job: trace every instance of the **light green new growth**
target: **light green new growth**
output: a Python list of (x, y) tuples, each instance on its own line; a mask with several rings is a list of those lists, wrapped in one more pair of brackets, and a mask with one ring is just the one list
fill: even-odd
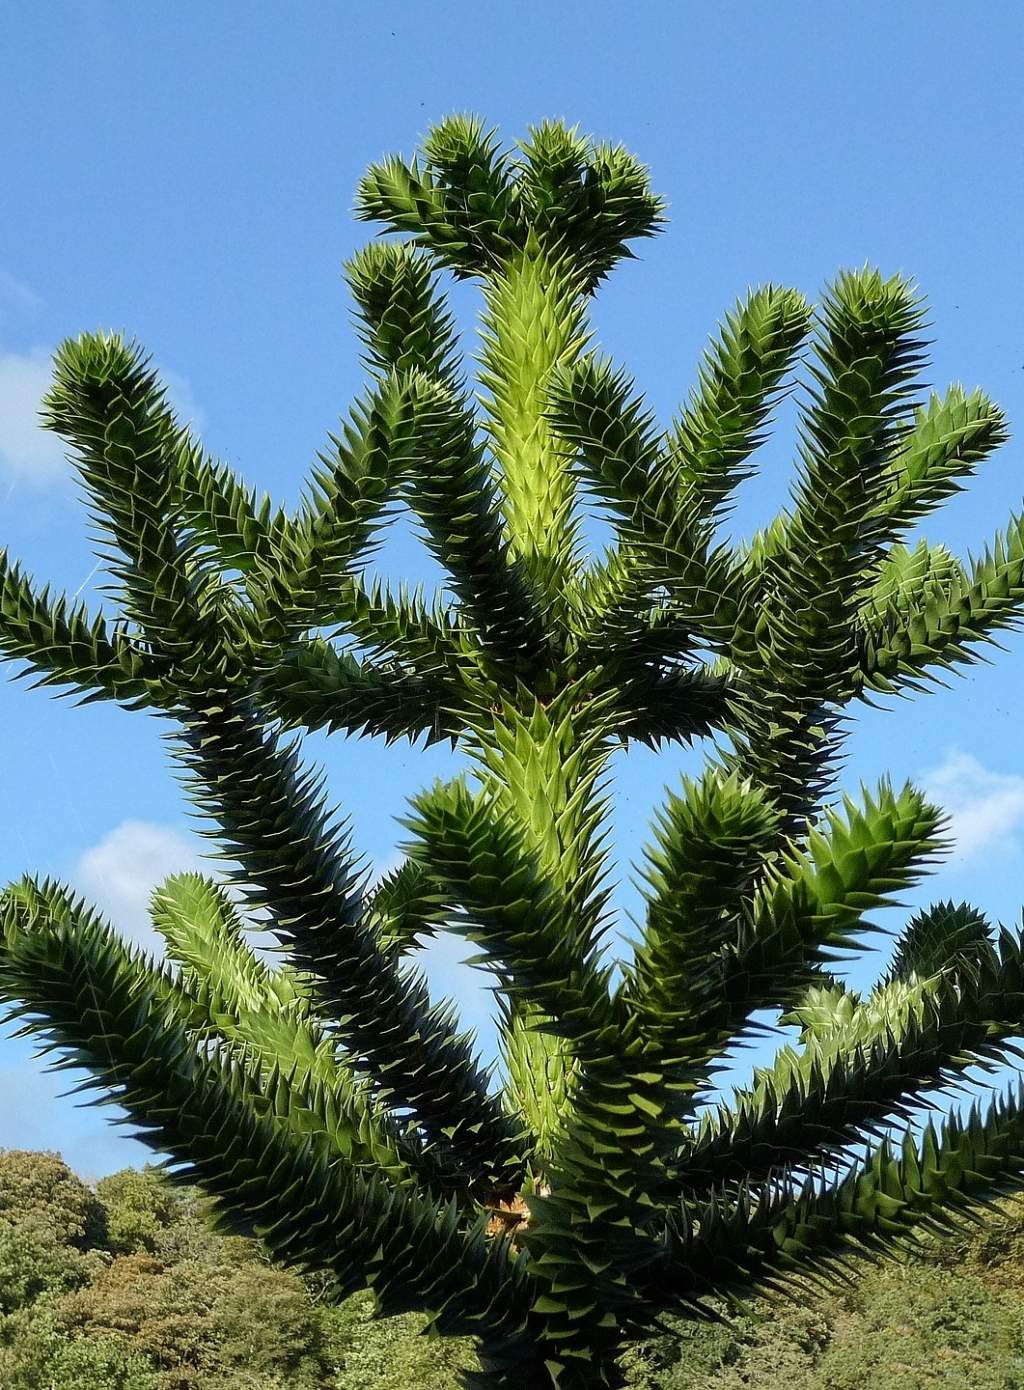
[[(1024, 614), (1024, 524), (1017, 517), (971, 562), (907, 535), (1005, 441), (1003, 414), (980, 391), (921, 396), (924, 307), (910, 282), (869, 268), (840, 273), (816, 307), (779, 285), (755, 289), (729, 311), (676, 421), (661, 429), (626, 370), (596, 352), (587, 314), (602, 280), (665, 220), (644, 168), (628, 153), (549, 122), (509, 150), (478, 121), (456, 116), (433, 129), (416, 160), (386, 159), (363, 178), (356, 212), (392, 234), (347, 264), (369, 384), (326, 443), (294, 513), (256, 495), (180, 427), (143, 352), (113, 334), (86, 335), (60, 348), (45, 417), (68, 444), (122, 602), (113, 620), (39, 589), (5, 557), (0, 572), (0, 649), (43, 683), (164, 716), (180, 772), (229, 869), (224, 882), (183, 874), (156, 890), (152, 912), (169, 960), (149, 962), (60, 885), (26, 878), (3, 892), (0, 989), (17, 1015), (70, 1065), (84, 1066), (184, 1180), (202, 1182), (230, 1226), (260, 1233), (281, 1259), (328, 1273), (337, 1295), (370, 1283), (385, 1310), (424, 1309), (438, 1332), (477, 1340), (477, 1387), (615, 1387), (620, 1350), (671, 1311), (704, 1317), (716, 1297), (802, 1289), (932, 1228), (948, 1228), (1024, 1178), (1024, 1108), (1019, 1097), (895, 1140), (923, 1092), (1014, 1056), (1024, 990), (1022, 942), (966, 905), (940, 904), (909, 922), (885, 979), (859, 999), (830, 973), (942, 851), (942, 817), (910, 785), (834, 795), (842, 726), (860, 701), (919, 690), (968, 662)], [(466, 757), (465, 776), (423, 791), (406, 813), (407, 858), (371, 886), (292, 729), (452, 741)], [(609, 758), (618, 747), (685, 744), (707, 738), (707, 768), (669, 794), (641, 868), (646, 910), (632, 957), (610, 960)], [(414, 951), (440, 930), (464, 936), (493, 977), (502, 1039), (496, 1082), (448, 1002), (431, 1000)], [(783, 394), (796, 390), (801, 412), (790, 504), (745, 546), (725, 543), (720, 527)], [(367, 578), (366, 562), (398, 504), (410, 509), (447, 585), (432, 597)], [(714, 1089), (724, 1055), (769, 1016), (797, 1025), (800, 1037), (730, 1100)], [(442, 289), (447, 274), (479, 282), (484, 312), (474, 395)], [(596, 502), (614, 531), (604, 554), (588, 555), (584, 517)], [(245, 937), (257, 920), (276, 936), (283, 964), (261, 960)]]

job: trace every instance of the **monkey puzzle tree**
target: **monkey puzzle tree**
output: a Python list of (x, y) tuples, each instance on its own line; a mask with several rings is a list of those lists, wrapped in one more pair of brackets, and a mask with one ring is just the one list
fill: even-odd
[[(509, 152), (475, 120), (451, 118), (432, 130), (417, 161), (389, 158), (364, 177), (357, 212), (395, 234), (348, 264), (371, 383), (324, 451), (295, 513), (254, 494), (178, 425), (141, 351), (113, 335), (84, 336), (61, 347), (45, 418), (70, 445), (121, 603), (114, 622), (34, 587), (15, 565), (2, 574), (2, 646), (44, 682), (166, 716), (174, 755), (238, 890), (194, 874), (175, 877), (156, 891), (152, 910), (174, 966), (145, 960), (58, 882), (21, 880), (3, 895), (2, 989), (27, 1027), (92, 1076), (186, 1180), (201, 1182), (236, 1229), (257, 1229), (283, 1259), (330, 1272), (339, 1293), (370, 1282), (387, 1310), (427, 1309), (439, 1331), (477, 1339), (481, 1386), (613, 1386), (618, 1349), (669, 1310), (705, 1314), (708, 1296), (795, 1286), (963, 1215), (1023, 1177), (1024, 1109), (1015, 1094), (902, 1141), (885, 1137), (924, 1089), (1011, 1054), (1024, 1000), (1022, 946), (967, 905), (940, 904), (909, 922), (885, 978), (863, 999), (840, 986), (829, 967), (863, 938), (869, 915), (918, 878), (941, 848), (941, 816), (909, 785), (830, 801), (842, 724), (858, 700), (922, 688), (1024, 613), (1024, 522), (1014, 519), (975, 563), (903, 537), (1005, 439), (1003, 415), (980, 391), (917, 400), (924, 312), (911, 284), (870, 269), (840, 274), (814, 312), (798, 292), (768, 285), (738, 303), (707, 350), (687, 405), (662, 431), (625, 374), (592, 350), (587, 302), (633, 241), (659, 230), (663, 207), (631, 155), (547, 123)], [(466, 754), (467, 774), (418, 795), (407, 818), (407, 860), (371, 886), (290, 731), (299, 727), (453, 742)], [(708, 737), (707, 770), (669, 796), (646, 856), (645, 912), (631, 958), (614, 967), (605, 950), (611, 919), (606, 813), (610, 754), (624, 744), (681, 744)], [(725, 545), (718, 529), (781, 393), (802, 373), (799, 453), (790, 503), (748, 546)], [(448, 1004), (431, 1001), (412, 952), (438, 930), (464, 934), (495, 978), (503, 1056), (494, 1084)], [(433, 600), (367, 579), (364, 564), (396, 504), (408, 506), (447, 583)], [(721, 1056), (773, 1015), (799, 1024), (801, 1037), (730, 1101), (714, 1099)], [(484, 299), (477, 397), (468, 392), (438, 275), (477, 279)], [(287, 963), (270, 970), (245, 943), (245, 906), (270, 923)], [(615, 530), (604, 554), (587, 556), (582, 513), (597, 502)]]

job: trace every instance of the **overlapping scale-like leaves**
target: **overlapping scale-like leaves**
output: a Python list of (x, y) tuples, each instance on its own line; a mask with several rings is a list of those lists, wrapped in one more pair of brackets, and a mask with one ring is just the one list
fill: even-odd
[(938, 1127), (929, 1124), (919, 1141), (908, 1130), (902, 1142), (883, 1141), (838, 1177), (778, 1174), (772, 1181), (683, 1203), (670, 1223), (669, 1258), (655, 1267), (648, 1293), (664, 1307), (681, 1306), (700, 1313), (709, 1295), (745, 1295), (759, 1288), (791, 1294), (814, 1283), (815, 1276), (836, 1277), (852, 1259), (898, 1253), (922, 1230), (943, 1235), (961, 1228), (996, 1197), (1019, 1188), (1024, 1171), (1024, 1100), (1013, 1092), (983, 1113), (975, 1106), (964, 1119), (955, 1113)]
[[(754, 288), (723, 319), (676, 420), (663, 428), (625, 372), (595, 348), (588, 304), (604, 277), (665, 219), (645, 169), (629, 152), (548, 121), (509, 148), (481, 120), (456, 114), (431, 129), (414, 159), (385, 158), (361, 182), (356, 214), (395, 235), (354, 255), (346, 267), (369, 386), (333, 432), (293, 510), (255, 492), (180, 426), (142, 350), (113, 334), (84, 335), (59, 349), (44, 418), (69, 444), (120, 608), (94, 616), (0, 560), (0, 652), (44, 684), (161, 713), (186, 786), (228, 871), (221, 880), (179, 875), (158, 889), (152, 911), (176, 968), (150, 965), (58, 884), (21, 881), (1, 895), (0, 994), (62, 1065), (84, 1066), (181, 1176), (202, 1182), (237, 1229), (260, 1231), (278, 1257), (331, 1272), (338, 1292), (370, 1282), (389, 1309), (424, 1308), (438, 1330), (476, 1338), (476, 1390), (613, 1390), (621, 1345), (672, 1306), (702, 1315), (713, 1296), (800, 1287), (957, 1220), (1024, 1179), (1024, 1131), (1017, 1097), (898, 1142), (892, 1129), (965, 1084), (971, 1069), (1014, 1061), (1024, 1006), (1022, 941), (968, 906), (941, 903), (911, 918), (879, 983), (861, 997), (839, 979), (840, 964), (942, 850), (942, 815), (910, 786), (836, 799), (840, 739), (855, 702), (922, 689), (966, 665), (1024, 617), (1024, 524), (1017, 516), (972, 560), (908, 535), (1006, 441), (1003, 412), (978, 389), (922, 396), (924, 306), (912, 284), (869, 267), (840, 273), (815, 311), (796, 289)], [(371, 881), (290, 728), (452, 743), (470, 767), (413, 800), (406, 858)], [(618, 747), (677, 745), (715, 738), (707, 769), (669, 794), (642, 866), (644, 913), (624, 960), (614, 962), (610, 771)], [(729, 540), (721, 523), (755, 464), (774, 405), (792, 389), (799, 405), (799, 455), (789, 503), (748, 541)], [(499, 1065), (491, 1075), (449, 1003), (431, 998), (418, 954), (442, 935), (472, 942), (495, 991)], [(370, 569), (391, 520), (405, 508), (444, 575), (436, 594), (391, 583)], [(779, 1019), (799, 1035), (729, 1100), (714, 1085), (733, 1049)], [(485, 303), (476, 382), (469, 383), (444, 275), (478, 280)], [(598, 557), (587, 556), (592, 505), (611, 519), (612, 541)], [(278, 943), (266, 960), (246, 941), (246, 910)], [(367, 789), (353, 782), (344, 795), (357, 813)]]
[(81, 703), (99, 699), (113, 699), (133, 709), (159, 702), (159, 681), (149, 674), (143, 653), (135, 647), (123, 626), (111, 630), (102, 614), (89, 617), (84, 604), (73, 604), (63, 595), (52, 597), (47, 587), (38, 593), (18, 565), (9, 563), (6, 552), (0, 551), (0, 649), (6, 657), (25, 663), (20, 674), (37, 676), (36, 684), (62, 686), (82, 696)]
[(381, 942), (362, 912), (362, 881), (355, 858), (325, 802), (320, 775), (301, 768), (296, 747), (263, 730), (250, 709), (225, 701), (193, 709), (180, 738), (181, 759), (188, 771), (193, 799), (213, 824), (211, 832), (237, 866), (235, 875), (252, 906), (269, 913), (269, 927), (287, 947), (291, 961), (308, 975), (336, 1034), (389, 1103), (410, 1108), (432, 1143), (455, 1150), (469, 1180), (487, 1178), (500, 1188), (518, 1169), (514, 1128), (486, 1090), (486, 1080), (467, 1037), (457, 1031), (451, 1004), (432, 1005), (421, 972), (403, 965)]
[(802, 1165), (813, 1169), (822, 1158), (836, 1155), (871, 1132), (881, 1133), (920, 1106), (923, 1087), (960, 1084), (968, 1068), (984, 1063), (994, 1067), (1021, 1055), (1012, 1042), (1024, 1026), (1024, 964), (1019, 940), (1005, 933), (998, 943), (989, 943), (930, 978), (895, 979), (844, 1011), (843, 1000), (829, 1000), (833, 1027), (809, 1030), (801, 1048), (783, 1048), (770, 1067), (758, 1071), (753, 1086), (713, 1113), (680, 1163), (680, 1183), (688, 1191), (768, 1177), (777, 1169)]
[(244, 1234), (259, 1234), (274, 1252), (302, 1266), (329, 1271), (341, 1291), (372, 1281), (387, 1308), (430, 1305), (446, 1329), (472, 1335), (486, 1319), (511, 1338), (523, 1324), (528, 1303), (525, 1272), (500, 1243), (486, 1241), (480, 1222), (467, 1230), (454, 1203), (435, 1202), (339, 1158), (326, 1123), (318, 1132), (308, 1121), (322, 1099), (309, 1083), (278, 1068), (261, 1081), (243, 1057), (220, 1053), (192, 1036), (193, 1015), (187, 997), (166, 972), (151, 967), (81, 905), (54, 885), (23, 882), (3, 894), (0, 975), (5, 993), (21, 1000), (18, 1014), (44, 1016), (46, 1035), (71, 1063), (88, 1066), (95, 1085), (110, 1090), (127, 1113), (140, 1138), (170, 1159), (177, 1178), (203, 1183), (227, 1221)]

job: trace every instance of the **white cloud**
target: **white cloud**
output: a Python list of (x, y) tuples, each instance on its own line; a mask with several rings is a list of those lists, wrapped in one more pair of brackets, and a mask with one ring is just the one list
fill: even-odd
[(56, 481), (66, 473), (63, 443), (57, 436), (43, 429), (39, 422), (40, 402), (51, 381), (51, 352), (43, 348), (36, 348), (25, 354), (0, 353), (0, 469), (15, 480), (46, 484)]
[(157, 368), (158, 374), (167, 391), (167, 399), (180, 424), (190, 427), (197, 435), (201, 435), (205, 426), (206, 417), (196, 400), (189, 379), (183, 375), (166, 368)]
[[(52, 349), (37, 347), (26, 353), (0, 352), (0, 471), (13, 481), (43, 486), (52, 484), (67, 476), (66, 445), (57, 435), (42, 428), (39, 421), (41, 401), (52, 380)], [(167, 389), (168, 401), (182, 424), (190, 425), (198, 434), (204, 429), (205, 417), (194, 396), (189, 379), (173, 370), (157, 369)], [(3, 293), (3, 281), (0, 277), (0, 297)]]
[[(170, 826), (131, 819), (121, 823), (79, 857), (70, 878), (91, 905), (96, 906), (123, 938), (154, 955), (163, 955), (165, 944), (150, 922), (149, 903), (153, 889), (173, 874), (195, 870), (223, 881), (199, 838)], [(277, 962), (276, 939), (268, 932), (256, 929), (265, 914), (259, 911), (245, 912), (249, 944), (272, 965)], [(228, 884), (232, 896), (241, 899), (237, 889)]]
[(923, 789), (928, 797), (942, 806), (949, 816), (951, 837), (954, 841), (954, 861), (966, 863), (982, 852), (1018, 853), (1020, 849), (1020, 832), (1024, 825), (1024, 776), (992, 771), (971, 755), (951, 748), (942, 764), (924, 775)]
[(31, 287), (4, 270), (0, 270), (0, 309), (9, 308), (17, 312), (27, 313), (39, 307), (41, 303), (40, 298)]
[(95, 845), (81, 855), (72, 874), (75, 885), (93, 905), (99, 908), (123, 937), (150, 952), (162, 953), (162, 940), (151, 925), (148, 908), (151, 891), (172, 873), (204, 868), (199, 841), (170, 826), (131, 820), (120, 824)]

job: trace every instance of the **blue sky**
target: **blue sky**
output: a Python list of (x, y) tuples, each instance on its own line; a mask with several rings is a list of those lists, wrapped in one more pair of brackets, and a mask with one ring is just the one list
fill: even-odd
[[(930, 383), (984, 385), (1019, 427), (1024, 420), (1024, 279), (1021, 270), (1024, 9), (1006, 0), (975, 9), (943, 0), (836, 4), (561, 3), (473, 4), (181, 3), (171, 6), (43, 2), (0, 15), (5, 212), (0, 229), (0, 540), (40, 578), (87, 596), (98, 584), (84, 514), (57, 443), (34, 426), (49, 354), (63, 336), (104, 324), (137, 335), (165, 370), (178, 406), (201, 427), (207, 445), (277, 496), (292, 501), (323, 437), (361, 386), (340, 265), (367, 235), (349, 211), (364, 164), (390, 150), (410, 152), (428, 123), (453, 110), (476, 110), (511, 136), (544, 117), (561, 116), (639, 153), (670, 203), (670, 227), (606, 285), (594, 310), (601, 346), (628, 363), (665, 417), (686, 393), (705, 338), (744, 287), (771, 279), (814, 293), (839, 267), (871, 262), (915, 275), (930, 301), (935, 351)], [(82, 708), (1, 680), (0, 876), (33, 870), (68, 876), (139, 939), (149, 887), (200, 852), (154, 720), (105, 706)], [(1004, 921), (1018, 918), (1024, 832), (1024, 749), (1016, 704), (1024, 673), (1024, 639), (1012, 637), (1003, 656), (940, 693), (861, 719), (851, 740), (847, 783), (891, 773), (925, 782), (950, 808), (959, 840), (956, 854), (918, 896), (969, 896)], [(83, 1172), (102, 1173), (144, 1153), (101, 1112), (56, 1098), (67, 1081), (41, 1075), (27, 1044), (0, 1035), (0, 1145), (61, 1148)], [(446, 754), (312, 739), (364, 852), (379, 863), (392, 857), (405, 796), (451, 763)], [(928, 534), (966, 552), (998, 528), (1024, 492), (1021, 445), (1012, 443), (956, 502), (929, 523)], [(625, 862), (642, 844), (644, 820), (688, 758), (633, 754), (619, 765), (615, 847)], [(733, 527), (742, 535), (767, 518), (785, 495), (793, 451), (787, 414), (763, 455), (763, 476), (744, 487)], [(447, 951), (430, 962), (485, 1027), (481, 998)], [(385, 553), (393, 574), (427, 573), (413, 545), (400, 537)], [(459, 287), (459, 314), (472, 312), (472, 290)]]

